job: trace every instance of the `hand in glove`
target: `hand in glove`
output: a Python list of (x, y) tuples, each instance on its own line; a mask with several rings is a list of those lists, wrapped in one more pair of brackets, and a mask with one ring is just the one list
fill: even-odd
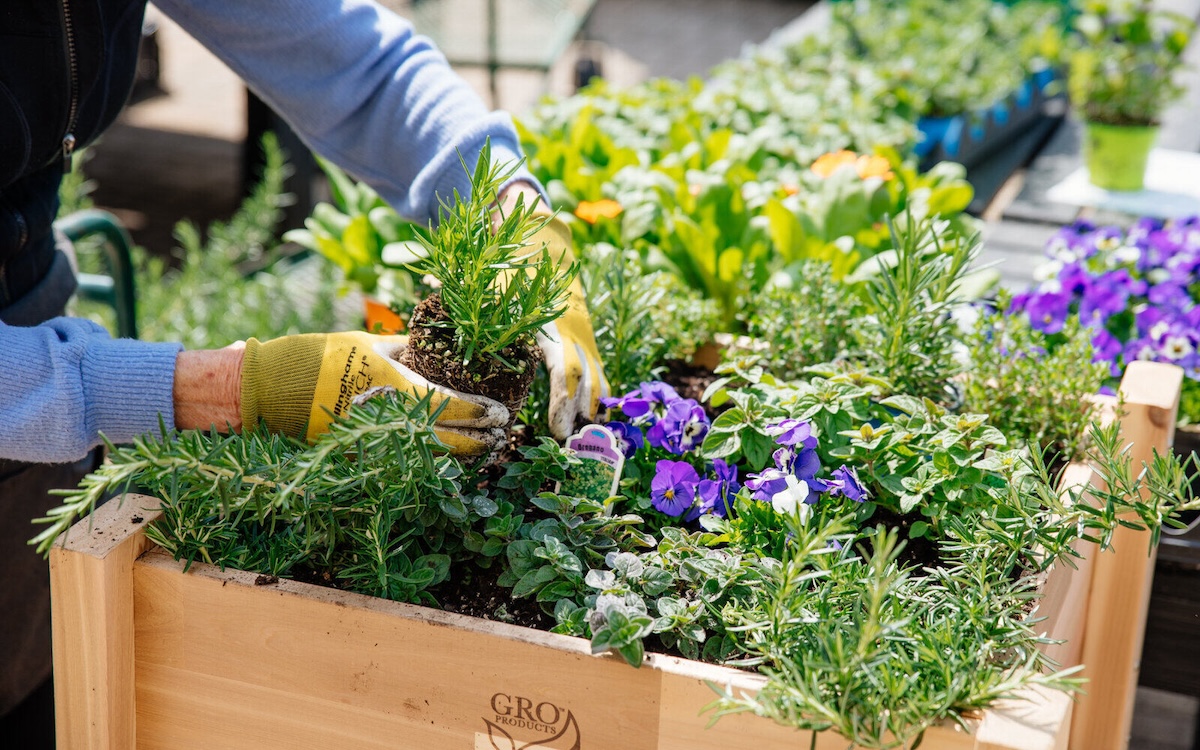
[[(604, 375), (581, 282), (577, 277), (571, 285), (566, 312), (557, 320), (545, 326), (535, 337), (542, 351), (550, 380), (551, 392), (548, 420), (552, 434), (561, 441), (572, 433), (577, 417), (588, 421), (596, 416), (600, 398), (609, 396), (609, 385)], [(563, 268), (573, 263), (571, 230), (559, 217), (555, 217), (529, 239), (533, 247), (538, 248), (544, 243), (552, 258)]]
[(406, 336), (380, 336), (363, 332), (287, 336), (263, 342), (253, 339), (246, 341), (241, 378), (241, 408), (243, 429), (254, 429), (262, 419), (271, 431), (313, 440), (327, 430), (334, 417), (346, 414), (356, 396), (375, 386), (388, 386), (420, 396), (433, 391), (433, 409), (448, 401), (437, 420), (436, 433), (455, 455), (479, 456), (500, 450), (507, 440), (508, 410), (497, 401), (434, 384), (395, 360), (407, 342)]

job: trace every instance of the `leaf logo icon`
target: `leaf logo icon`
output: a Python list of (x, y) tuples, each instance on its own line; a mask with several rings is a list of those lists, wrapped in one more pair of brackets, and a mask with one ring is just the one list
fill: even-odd
[(555, 735), (546, 739), (522, 745), (518, 750), (555, 750), (581, 750), (581, 739), (579, 727), (572, 712), (568, 711), (562, 729)]
[(515, 740), (503, 729), (489, 720), (484, 719), (487, 726), (489, 739), (494, 750), (517, 750), (517, 746)]
[(519, 743), (504, 728), (484, 718), (488, 731), (488, 736), (492, 750), (582, 750), (581, 735), (576, 719), (569, 710), (561, 729), (554, 735), (546, 738)]

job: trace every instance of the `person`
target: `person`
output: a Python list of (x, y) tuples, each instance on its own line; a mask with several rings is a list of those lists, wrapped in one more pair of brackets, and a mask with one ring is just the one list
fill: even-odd
[[(177, 344), (114, 339), (94, 323), (62, 316), (75, 284), (68, 243), (53, 230), (59, 184), (75, 150), (92, 142), (119, 115), (132, 84), (146, 0), (9, 0), (0, 13), (0, 371), (0, 558), (5, 580), (0, 589), (0, 737), (6, 747), (53, 747), (47, 564), (26, 542), (36, 530), (29, 522), (55, 505), (47, 490), (74, 485), (95, 463), (101, 436), (118, 443), (158, 429), (159, 419), (178, 428), (249, 428), (263, 420), (272, 429), (298, 434), (333, 405), (328, 382), (353, 357), (371, 356), (377, 383), (412, 390), (434, 389), (446, 401), (444, 438), (456, 452), (481, 453), (495, 447), (509, 418), (502, 405), (429, 384), (374, 352), (404, 343), (364, 333), (295, 336), (208, 351), (185, 351)], [(369, 0), (156, 0), (155, 6), (218, 56), (314, 150), (371, 185), (401, 214), (417, 221), (435, 221), (440, 200), (469, 193), (469, 178), (461, 163), (473, 164), (486, 141), (496, 162), (514, 163), (522, 156), (511, 117), (489, 109), (451, 69), (443, 55), (403, 19)], [(566, 315), (540, 338), (551, 382), (551, 429), (560, 438), (595, 413), (606, 384), (578, 283)], [(498, 211), (522, 198), (549, 212), (543, 188), (523, 165), (502, 187)], [(539, 238), (560, 258), (570, 259), (570, 233), (562, 221), (552, 220)]]

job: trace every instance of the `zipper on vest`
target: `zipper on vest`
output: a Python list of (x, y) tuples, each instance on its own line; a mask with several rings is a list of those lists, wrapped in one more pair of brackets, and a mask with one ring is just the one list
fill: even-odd
[(76, 138), (73, 132), (77, 124), (79, 101), (78, 65), (75, 32), (73, 27), (70, 0), (62, 0), (61, 5), (66, 59), (67, 57), (69, 103), (67, 120), (62, 141), (62, 155), (64, 172), (71, 172), (71, 157), (76, 145)]

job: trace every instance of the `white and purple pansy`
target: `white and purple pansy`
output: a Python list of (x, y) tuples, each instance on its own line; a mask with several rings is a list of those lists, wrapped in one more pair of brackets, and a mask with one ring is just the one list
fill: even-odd
[(665, 413), (650, 428), (646, 434), (646, 440), (653, 446), (678, 455), (697, 449), (707, 434), (711, 423), (702, 406), (693, 399), (680, 398), (668, 405)]

